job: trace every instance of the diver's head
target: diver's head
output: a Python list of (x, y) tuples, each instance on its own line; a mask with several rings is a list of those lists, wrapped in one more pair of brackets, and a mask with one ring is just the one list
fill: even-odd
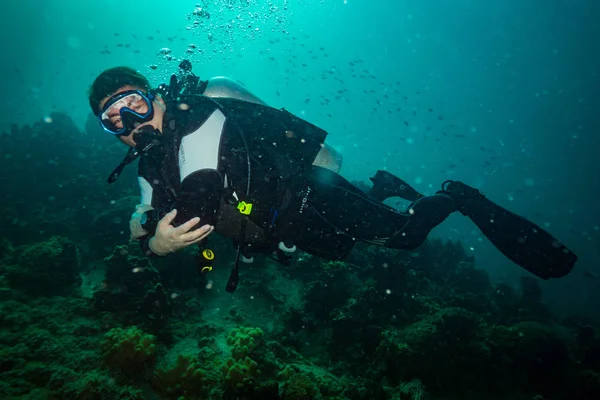
[(147, 78), (129, 67), (115, 67), (104, 71), (95, 79), (89, 92), (89, 102), (93, 112), (98, 118), (103, 129), (131, 147), (136, 147), (134, 135), (142, 126), (152, 126), (155, 131), (161, 131), (165, 109), (165, 104), (161, 97), (152, 92)]

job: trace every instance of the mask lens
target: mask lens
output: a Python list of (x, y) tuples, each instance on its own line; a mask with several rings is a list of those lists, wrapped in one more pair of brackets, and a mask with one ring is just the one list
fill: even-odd
[(120, 134), (124, 133), (129, 129), (133, 129), (126, 122), (132, 118), (124, 118), (124, 113), (133, 116), (141, 121), (150, 115), (151, 107), (149, 99), (137, 91), (124, 94), (119, 94), (110, 99), (104, 107), (99, 118), (104, 128), (108, 131), (114, 134)]

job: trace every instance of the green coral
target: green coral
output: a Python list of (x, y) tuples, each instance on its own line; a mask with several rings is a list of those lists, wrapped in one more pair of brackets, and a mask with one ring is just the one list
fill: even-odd
[(196, 356), (184, 355), (179, 354), (174, 366), (167, 368), (158, 368), (154, 376), (153, 383), (153, 387), (167, 399), (177, 399), (183, 397), (187, 400), (205, 399), (209, 397), (209, 393), (214, 387), (214, 377), (211, 376), (210, 371), (203, 369), (201, 363)]
[(126, 330), (119, 328), (114, 328), (106, 333), (103, 345), (103, 354), (106, 364), (114, 368), (119, 368), (123, 371), (132, 371), (145, 365), (153, 363), (156, 356), (155, 336), (146, 334), (140, 330), (134, 325)]
[(254, 387), (256, 379), (260, 373), (257, 362), (247, 357), (243, 359), (235, 360), (232, 358), (228, 359), (224, 366), (222, 368), (226, 380), (229, 387), (233, 389), (240, 390), (250, 387)]
[(257, 347), (262, 340), (264, 333), (260, 328), (238, 327), (240, 328), (234, 328), (229, 334), (226, 341), (229, 346), (231, 346), (231, 353), (234, 360), (246, 359)]
[(28, 246), (21, 250), (16, 264), (6, 267), (5, 275), (10, 287), (20, 290), (28, 295), (39, 296), (70, 295), (81, 286), (80, 267), (80, 255), (77, 246), (68, 239), (61, 237), (53, 237), (47, 241)]
[(312, 379), (306, 374), (297, 373), (290, 376), (283, 386), (282, 399), (285, 400), (309, 400), (313, 399), (320, 393), (318, 388), (314, 384)]
[(226, 343), (231, 347), (231, 356), (222, 367), (222, 372), (225, 378), (227, 386), (231, 392), (237, 393), (254, 391), (260, 386), (257, 380), (260, 374), (257, 361), (251, 358), (251, 356), (257, 357), (256, 351), (258, 347), (262, 342), (264, 333), (260, 328), (239, 327), (231, 330), (226, 339)]

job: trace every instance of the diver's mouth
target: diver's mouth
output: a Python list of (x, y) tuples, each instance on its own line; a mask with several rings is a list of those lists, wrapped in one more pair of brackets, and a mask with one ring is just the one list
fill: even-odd
[(136, 135), (134, 134), (139, 133), (146, 130), (145, 127), (151, 127), (154, 131), (156, 133), (161, 134), (163, 133), (159, 130), (155, 129), (154, 128), (151, 123), (152, 122), (145, 122), (136, 126), (127, 136)]

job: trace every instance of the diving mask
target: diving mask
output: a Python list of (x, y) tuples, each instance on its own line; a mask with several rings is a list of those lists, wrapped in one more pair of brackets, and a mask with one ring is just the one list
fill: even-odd
[(155, 97), (152, 93), (146, 94), (140, 90), (128, 90), (116, 94), (109, 99), (99, 113), (98, 117), (101, 125), (105, 131), (113, 135), (127, 135), (141, 124), (150, 121), (154, 116), (154, 112), (153, 101)]

